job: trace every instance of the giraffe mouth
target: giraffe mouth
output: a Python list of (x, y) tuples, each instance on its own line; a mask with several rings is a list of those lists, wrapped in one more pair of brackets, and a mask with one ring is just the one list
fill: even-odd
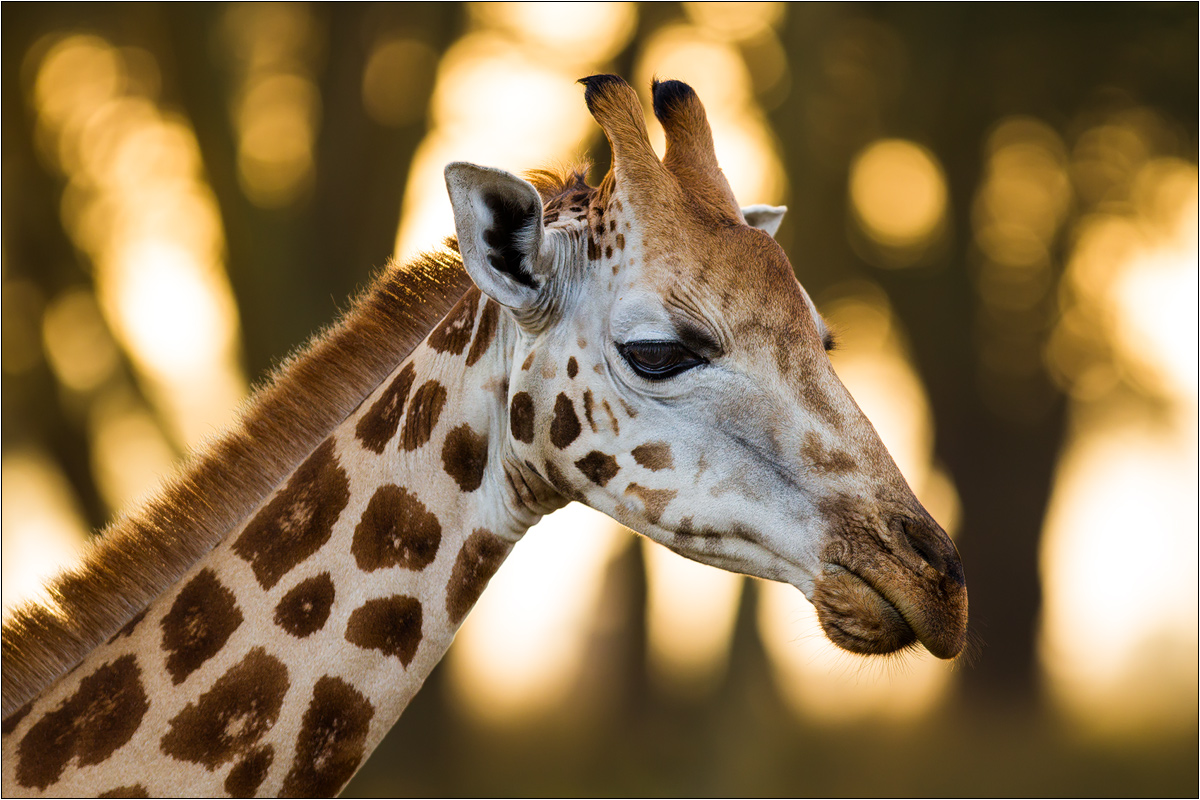
[(898, 651), (913, 645), (918, 641), (918, 634), (897, 606), (890, 599), (860, 576), (839, 565), (828, 565), (823, 575), (817, 580), (812, 601), (817, 611), (819, 621), (827, 637), (836, 645), (850, 652), (866, 655), (882, 655)]

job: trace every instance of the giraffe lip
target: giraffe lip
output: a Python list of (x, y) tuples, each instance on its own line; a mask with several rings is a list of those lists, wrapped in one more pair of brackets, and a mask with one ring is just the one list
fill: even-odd
[(813, 603), (826, 636), (836, 645), (851, 652), (866, 655), (883, 655), (909, 647), (919, 640), (918, 630), (888, 596), (863, 576), (839, 564), (829, 564), (815, 585)]

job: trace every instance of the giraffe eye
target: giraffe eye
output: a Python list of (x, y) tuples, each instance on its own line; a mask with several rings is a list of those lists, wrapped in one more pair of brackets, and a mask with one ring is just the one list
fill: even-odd
[(643, 341), (618, 345), (618, 351), (634, 371), (642, 377), (651, 380), (664, 380), (707, 362), (680, 344), (668, 341)]

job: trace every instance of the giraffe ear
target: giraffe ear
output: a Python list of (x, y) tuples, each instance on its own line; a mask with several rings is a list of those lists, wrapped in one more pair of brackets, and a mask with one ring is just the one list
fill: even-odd
[(545, 240), (541, 197), (531, 184), (506, 171), (455, 161), (446, 167), (445, 176), (454, 216), (460, 252), (468, 274), (482, 291), (503, 305), (516, 310), (527, 309), (536, 305), (549, 277), (542, 268)]
[(758, 204), (742, 208), (742, 213), (746, 223), (752, 227), (762, 230), (774, 237), (780, 225), (787, 210), (785, 206), (773, 206), (762, 204)]

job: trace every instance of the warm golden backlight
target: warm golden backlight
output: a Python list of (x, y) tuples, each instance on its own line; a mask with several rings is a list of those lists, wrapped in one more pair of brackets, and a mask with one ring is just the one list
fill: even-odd
[(648, 582), (646, 614), (649, 666), (652, 680), (662, 693), (686, 699), (701, 698), (715, 689), (725, 674), (744, 577), (689, 560), (648, 539), (642, 539)]
[(285, 208), (302, 199), (311, 188), (315, 173), (313, 152), (320, 115), (321, 97), (312, 73), (313, 53), (320, 48), (317, 22), (306, 6), (293, 3), (232, 5), (225, 11), (223, 42), (238, 70), (231, 114), (236, 134), (238, 179), (247, 198), (262, 209)]
[(52, 608), (56, 607), (53, 597), (43, 589), (42, 583), (78, 558), (87, 537), (87, 530), (72, 489), (58, 466), (40, 451), (18, 450), (6, 453), (3, 459), (2, 522), (4, 534), (1, 539), (3, 550), (3, 607), (6, 614), (13, 605), (24, 600), (35, 600)]
[(438, 52), (427, 43), (417, 39), (397, 36), (385, 38), (375, 44), (368, 58), (362, 80), (362, 96), (364, 109), (375, 123), (396, 127), (420, 121), (426, 113), (426, 89), (432, 83), (438, 60)]
[[(147, 52), (116, 48), (98, 36), (78, 35), (59, 38), (31, 68), (37, 140), (43, 157), (67, 179), (61, 206), (63, 227), (93, 268), (94, 288), (71, 287), (49, 300), (40, 322), (41, 344), (54, 375), (67, 390), (87, 397), (86, 429), (92, 470), (101, 500), (113, 512), (138, 499), (162, 481), (183, 449), (220, 428), (246, 391), (238, 362), (238, 324), (233, 296), (222, 264), (224, 241), (217, 205), (204, 179), (198, 144), (189, 125), (157, 106), (157, 66)], [(86, 532), (69, 485), (45, 458), (35, 455), (5, 457), (4, 470), (5, 606), (22, 596), (34, 597), (42, 579), (70, 561)], [(120, 364), (118, 348), (122, 349), (153, 410), (138, 398)]]
[(928, 243), (936, 234), (945, 217), (947, 198), (946, 181), (940, 165), (932, 153), (922, 146), (906, 140), (890, 139), (874, 142), (858, 155), (851, 166), (849, 192), (853, 211), (867, 235), (885, 247), (901, 249), (917, 248)]
[(567, 698), (584, 666), (600, 615), (599, 605), (608, 565), (632, 540), (630, 534), (606, 516), (574, 502), (532, 527), (515, 547), (459, 631), (448, 657), (448, 672), (460, 707), (469, 715), (488, 722), (514, 722), (551, 711)]
[[(1063, 298), (1067, 310), (1048, 356), (1072, 392), (1071, 431), (1058, 469), (1043, 538), (1041, 556), (1045, 593), (1041, 638), (1043, 665), (1056, 701), (1092, 728), (1116, 736), (1195, 724), (1197, 659), (1197, 261), (1197, 173), (1195, 165), (1173, 159), (1155, 159), (1108, 124), (1081, 140), (1082, 168), (1099, 203), (1085, 221), (1068, 263)], [(1138, 170), (1109, 170), (1107, 185), (1093, 158), (1098, 138), (1144, 156)], [(1070, 341), (1089, 330), (1094, 338), (1091, 351)]]

